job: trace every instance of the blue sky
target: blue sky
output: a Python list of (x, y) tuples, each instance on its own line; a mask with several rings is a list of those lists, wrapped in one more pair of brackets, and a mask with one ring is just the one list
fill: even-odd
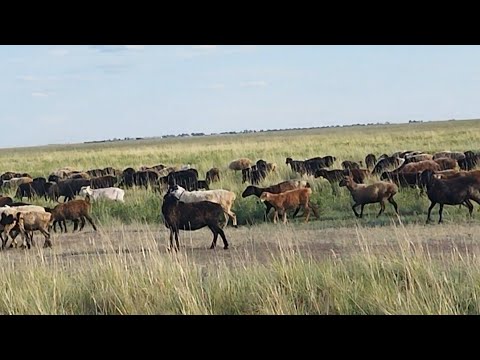
[(3, 46), (0, 51), (0, 126), (3, 135), (0, 147), (27, 146), (58, 144), (127, 137), (144, 137), (197, 132), (211, 133), (215, 132), (386, 122), (407, 122), (411, 120), (436, 120), (480, 118), (480, 46), (222, 46), (208, 45), (156, 46), (126, 45), (100, 46)]

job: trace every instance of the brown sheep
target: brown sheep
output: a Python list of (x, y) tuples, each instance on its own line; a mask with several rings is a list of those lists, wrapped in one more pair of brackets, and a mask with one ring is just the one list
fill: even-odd
[[(43, 213), (39, 212), (17, 212), (17, 221), (20, 233), (22, 236), (24, 244), (26, 244), (29, 250), (33, 241), (33, 231), (40, 231), (45, 237), (44, 247), (52, 247), (52, 243), (50, 239), (49, 227), (51, 223), (52, 219), (52, 214), (47, 212)], [(30, 236), (29, 236), (27, 232), (30, 232)]]
[(220, 224), (220, 219), (224, 217), (224, 211), (221, 205), (213, 202), (205, 201), (190, 203), (186, 203), (180, 202), (173, 194), (165, 194), (162, 208), (162, 213), (165, 221), (165, 225), (170, 231), (170, 248), (173, 248), (173, 235), (175, 235), (176, 246), (174, 247), (175, 251), (179, 249), (179, 243), (178, 238), (179, 230), (197, 230), (207, 226), (212, 232), (214, 236), (210, 249), (215, 249), (217, 239), (219, 234), (223, 241), (225, 250), (228, 249), (229, 244), (223, 231)]
[(267, 192), (262, 193), (259, 199), (263, 202), (267, 201), (275, 208), (274, 223), (276, 223), (279, 217), (279, 213), (283, 215), (283, 223), (287, 223), (287, 216), (286, 211), (292, 209), (297, 209), (298, 207), (302, 207), (306, 216), (305, 223), (309, 221), (310, 210), (313, 210), (316, 217), (319, 218), (319, 216), (316, 208), (311, 205), (309, 200), (313, 190), (309, 187), (297, 189), (278, 194), (274, 194)]
[(370, 174), (369, 170), (365, 169), (344, 169), (343, 172), (344, 176), (351, 176), (356, 183), (359, 184), (363, 184), (365, 179), (370, 176)]
[[(246, 188), (242, 194), (242, 198), (245, 198), (249, 196), (254, 195), (260, 197), (262, 193), (267, 192), (275, 194), (282, 193), (290, 190), (307, 187), (308, 183), (306, 181), (292, 180), (288, 180), (265, 188), (261, 188), (251, 185)], [(274, 206), (267, 201), (265, 201), (266, 208), (265, 213), (265, 220), (266, 222), (269, 211)], [(296, 216), (300, 208), (297, 208), (293, 215), (293, 219)]]
[(416, 154), (418, 155), (406, 156), (405, 159), (405, 164), (411, 163), (414, 162), (418, 162), (428, 160), (433, 160), (433, 155), (429, 154)]
[[(364, 206), (371, 203), (380, 203), (381, 207), (380, 211), (377, 216), (378, 217), (385, 211), (385, 201), (388, 200), (393, 206), (398, 216), (399, 214), (397, 205), (393, 198), (398, 191), (398, 187), (394, 183), (381, 181), (370, 185), (360, 184), (355, 183), (352, 177), (347, 176), (340, 182), (339, 186), (346, 186), (350, 192), (354, 202), (352, 209), (357, 218), (362, 218), (363, 214)], [(361, 207), (361, 211), (359, 215), (355, 208), (360, 205)]]
[(426, 170), (438, 171), (442, 170), (440, 165), (436, 162), (433, 160), (424, 160), (426, 161), (414, 162), (406, 164), (405, 164), (398, 169), (400, 173), (411, 173), (420, 172)]
[(217, 168), (212, 168), (206, 172), (206, 182), (209, 184), (215, 182), (220, 181), (220, 170)]
[(438, 203), (440, 204), (439, 217), (439, 223), (443, 222), (442, 217), (444, 205), (464, 205), (468, 207), (470, 216), (472, 215), (473, 210), (473, 206), (470, 200), (472, 200), (480, 204), (480, 181), (475, 176), (460, 176), (448, 179), (437, 179), (432, 170), (427, 170), (421, 173), (421, 184), (427, 188), (427, 194), (431, 204), (428, 210), (427, 221), (428, 224), (431, 220), (431, 212), (434, 206)]
[(455, 169), (457, 166), (457, 161), (454, 159), (453, 159), (445, 157), (441, 158), (438, 158), (434, 160), (435, 162), (439, 164), (441, 169), (439, 170), (444, 170)]
[(236, 171), (240, 171), (251, 167), (253, 163), (250, 159), (246, 158), (242, 158), (237, 160), (232, 161), (229, 165), (229, 169), (232, 170)]
[(81, 231), (85, 224), (85, 218), (89, 221), (95, 231), (98, 231), (89, 213), (91, 209), (90, 198), (88, 195), (85, 200), (73, 200), (66, 203), (62, 203), (57, 205), (54, 209), (50, 209), (46, 208), (45, 211), (51, 212), (54, 229), (56, 233), (56, 223), (59, 223), (61, 231), (62, 229), (62, 222), (64, 229), (67, 233), (66, 220), (72, 220), (74, 223), (74, 227), (73, 232), (77, 231), (78, 225), (78, 221), (81, 221), (81, 223), (79, 231)]
[(439, 152), (434, 154), (433, 156), (433, 160), (440, 158), (446, 157), (449, 158), (456, 160), (460, 160), (465, 159), (465, 154), (460, 152), (442, 151), (444, 152)]

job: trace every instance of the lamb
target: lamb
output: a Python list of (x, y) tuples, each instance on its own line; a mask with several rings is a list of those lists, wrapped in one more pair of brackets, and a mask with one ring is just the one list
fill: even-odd
[(224, 210), (220, 204), (215, 203), (208, 201), (202, 201), (191, 203), (186, 203), (179, 201), (177, 197), (172, 193), (167, 193), (164, 197), (162, 208), (162, 212), (166, 226), (170, 231), (170, 250), (173, 246), (173, 235), (175, 235), (176, 246), (174, 247), (175, 251), (179, 249), (179, 245), (178, 236), (179, 230), (188, 230), (192, 231), (200, 229), (206, 226), (213, 232), (213, 240), (210, 249), (215, 249), (217, 239), (219, 234), (222, 238), (225, 250), (228, 249), (229, 244), (221, 227), (219, 218), (224, 214)]
[(479, 204), (480, 204), (480, 182), (478, 178), (474, 176), (462, 176), (446, 179), (439, 179), (434, 176), (434, 172), (430, 170), (426, 170), (421, 173), (420, 180), (422, 184), (427, 187), (427, 194), (431, 204), (428, 210), (427, 221), (428, 224), (431, 220), (431, 212), (434, 206), (438, 203), (440, 204), (439, 215), (439, 223), (443, 222), (442, 214), (444, 205), (464, 205), (468, 207), (470, 216), (472, 215), (473, 210), (473, 206), (469, 200), (473, 200)]
[[(275, 185), (270, 186), (265, 188), (261, 188), (251, 185), (246, 188), (242, 194), (242, 199), (252, 195), (259, 197), (265, 192), (276, 194), (285, 192), (291, 190), (307, 187), (308, 183), (306, 181), (292, 180), (288, 180)], [(270, 210), (273, 206), (270, 202), (266, 201), (263, 203), (266, 205), (265, 216), (266, 221), (268, 214)], [(300, 208), (298, 207), (293, 215), (293, 219), (296, 216)]]
[(237, 219), (236, 215), (231, 209), (236, 198), (235, 193), (230, 191), (221, 189), (202, 191), (186, 191), (182, 186), (174, 185), (169, 187), (167, 194), (171, 194), (175, 196), (179, 201), (186, 203), (193, 203), (201, 201), (208, 201), (219, 204), (221, 205), (225, 213), (226, 225), (228, 222), (228, 217), (232, 218), (233, 226), (237, 228)]
[(316, 217), (319, 218), (319, 216), (316, 208), (311, 205), (309, 200), (313, 190), (308, 186), (307, 188), (295, 189), (278, 194), (274, 194), (267, 192), (263, 192), (260, 197), (260, 201), (268, 201), (275, 208), (274, 223), (277, 223), (279, 216), (279, 212), (283, 217), (284, 225), (287, 221), (286, 210), (295, 209), (299, 207), (302, 207), (306, 216), (305, 223), (309, 222), (310, 210), (313, 210)]
[[(40, 231), (45, 237), (44, 248), (48, 247), (52, 247), (52, 243), (50, 239), (49, 227), (52, 220), (52, 215), (47, 212), (33, 212), (18, 212), (16, 219), (21, 236), (22, 234), (23, 244), (27, 243), (27, 248), (30, 249), (33, 242), (33, 231)], [(30, 232), (30, 235), (27, 233)], [(8, 244), (5, 245), (8, 247)]]
[[(393, 198), (398, 191), (398, 187), (394, 183), (381, 181), (370, 185), (360, 184), (356, 184), (351, 176), (347, 176), (340, 182), (339, 186), (346, 186), (350, 192), (354, 202), (352, 209), (357, 218), (362, 218), (363, 214), (364, 206), (371, 203), (380, 203), (381, 207), (380, 211), (377, 216), (378, 217), (385, 211), (385, 201), (388, 200), (393, 206), (398, 216), (399, 214), (397, 205)], [(355, 208), (360, 205), (361, 207), (361, 211), (359, 215)]]

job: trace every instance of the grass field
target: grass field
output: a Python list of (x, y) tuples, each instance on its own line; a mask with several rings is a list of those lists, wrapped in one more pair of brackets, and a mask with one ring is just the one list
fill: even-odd
[[(278, 171), (261, 185), (268, 185), (296, 177), (285, 163), (285, 158), (303, 159), (316, 156), (334, 155), (338, 159), (333, 168), (339, 168), (343, 160), (363, 160), (367, 153), (381, 154), (404, 150), (422, 150), (427, 152), (479, 150), (480, 120), (471, 120), (393, 125), (365, 126), (218, 136), (8, 149), (0, 149), (0, 171), (25, 171), (34, 176), (46, 176), (53, 170), (67, 166), (82, 170), (112, 166), (119, 169), (160, 164), (171, 165), (190, 164), (198, 170), (202, 179), (210, 167), (220, 167), (222, 181), (212, 186), (236, 191), (237, 198), (233, 211), (237, 213), (240, 229), (226, 228), (226, 234), (232, 246), (230, 250), (207, 251), (212, 236), (208, 230), (181, 233), (181, 252), (175, 256), (166, 252), (168, 233), (160, 218), (161, 196), (143, 189), (127, 190), (124, 204), (101, 202), (93, 204), (93, 218), (100, 225), (98, 234), (89, 229), (79, 234), (57, 234), (53, 236), (54, 249), (44, 251), (38, 247), (31, 251), (11, 250), (0, 253), (0, 279), (5, 285), (1, 293), (0, 313), (81, 314), (166, 314), (411, 314), (451, 314), (480, 313), (479, 293), (480, 265), (477, 259), (480, 226), (478, 212), (469, 220), (466, 208), (447, 206), (444, 211), (445, 225), (424, 225), (429, 201), (416, 190), (402, 190), (396, 197), (401, 217), (397, 218), (389, 204), (384, 215), (377, 219), (378, 205), (366, 205), (364, 219), (357, 220), (352, 213), (350, 194), (343, 187), (335, 197), (326, 180), (309, 178), (314, 190), (312, 201), (320, 207), (320, 220), (313, 217), (308, 225), (300, 218), (285, 226), (262, 222), (264, 205), (252, 197), (243, 200), (240, 196), (246, 185), (241, 183), (241, 174), (226, 170), (229, 162), (240, 157), (248, 157), (255, 161), (261, 158), (278, 164)], [(36, 204), (53, 206), (51, 202), (36, 199)], [(438, 207), (433, 217), (438, 221)]]

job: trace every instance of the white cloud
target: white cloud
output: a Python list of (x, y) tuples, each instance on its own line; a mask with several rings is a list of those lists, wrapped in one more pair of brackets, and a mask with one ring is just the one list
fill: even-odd
[(124, 47), (128, 50), (142, 50), (146, 47), (143, 45), (124, 45)]
[(66, 49), (55, 49), (50, 51), (50, 54), (54, 56), (64, 56), (68, 54), (70, 52)]
[(31, 95), (33, 97), (47, 97), (50, 95), (44, 92), (32, 92)]
[(265, 87), (269, 84), (265, 81), (262, 80), (258, 81), (254, 81), (242, 82), (240, 85), (243, 87)]
[(199, 50), (209, 50), (216, 49), (217, 47), (217, 45), (196, 45), (192, 46), (192, 49)]

